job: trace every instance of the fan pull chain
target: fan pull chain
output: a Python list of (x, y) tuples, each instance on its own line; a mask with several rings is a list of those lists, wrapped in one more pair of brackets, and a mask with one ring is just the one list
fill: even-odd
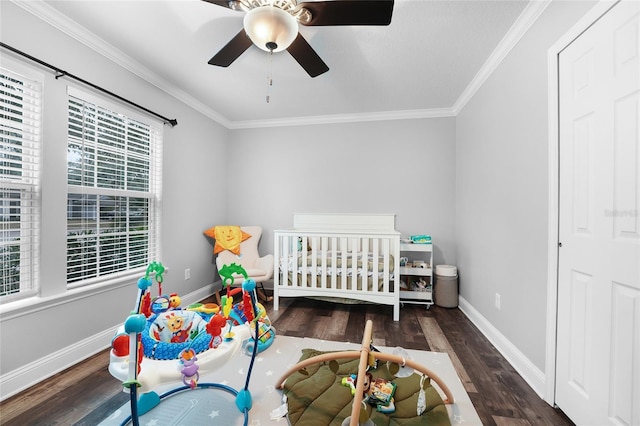
[(267, 78), (267, 88), (266, 103), (270, 103), (270, 93), (271, 87), (273, 84), (272, 74), (273, 72), (273, 63), (272, 58), (273, 54), (273, 50), (270, 50), (269, 55), (269, 72)]

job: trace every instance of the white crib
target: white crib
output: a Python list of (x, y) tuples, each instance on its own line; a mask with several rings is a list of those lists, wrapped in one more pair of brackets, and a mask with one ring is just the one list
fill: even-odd
[(393, 306), (393, 319), (398, 322), (400, 309), (399, 288), (394, 282), (394, 271), (399, 271), (400, 233), (395, 230), (395, 216), (386, 214), (363, 215), (349, 214), (294, 214), (294, 225), (292, 229), (274, 231), (274, 310), (279, 310), (279, 297), (313, 297), (347, 303), (368, 302)]

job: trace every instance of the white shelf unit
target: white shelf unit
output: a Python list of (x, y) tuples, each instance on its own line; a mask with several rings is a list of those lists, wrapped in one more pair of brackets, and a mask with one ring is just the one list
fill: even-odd
[[(400, 248), (400, 256), (409, 258), (406, 266), (400, 266), (399, 272), (400, 278), (409, 286), (409, 290), (400, 290), (400, 303), (424, 304), (428, 310), (434, 304), (433, 297), (433, 244), (406, 243), (401, 241)], [(411, 289), (411, 283), (419, 279), (423, 279), (427, 282), (427, 286), (424, 291)], [(415, 261), (422, 262), (427, 265), (423, 267), (418, 266), (413, 266)]]

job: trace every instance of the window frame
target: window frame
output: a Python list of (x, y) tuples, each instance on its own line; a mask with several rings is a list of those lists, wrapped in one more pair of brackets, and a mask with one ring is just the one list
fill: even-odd
[[(0, 63), (1, 72), (11, 78), (23, 81), (23, 85), (27, 84), (31, 87), (37, 87), (32, 94), (33, 102), (27, 104), (27, 108), (21, 106), (22, 111), (28, 111), (28, 126), (32, 130), (22, 137), (26, 145), (22, 147), (29, 151), (29, 155), (20, 157), (20, 162), (26, 157), (32, 160), (27, 167), (19, 168), (23, 174), (21, 179), (8, 179), (0, 178), (2, 193), (9, 192), (16, 190), (27, 194), (27, 198), (20, 197), (19, 215), (20, 231), (20, 241), (18, 245), (20, 254), (19, 291), (0, 295), (0, 299), (3, 304), (9, 302), (35, 296), (40, 292), (40, 236), (41, 214), (41, 172), (43, 135), (42, 137), (45, 79), (44, 74), (36, 70), (8, 57), (3, 56)], [(3, 234), (2, 246), (10, 246), (5, 243)], [(9, 205), (8, 210), (14, 209)]]
[[(151, 119), (125, 106), (110, 101), (105, 98), (72, 86), (68, 86), (66, 103), (67, 107), (66, 117), (67, 123), (67, 156), (71, 142), (69, 130), (70, 121), (69, 110), (72, 97), (92, 105), (96, 108), (144, 125), (149, 127), (149, 132), (151, 137), (149, 159), (154, 165), (149, 172), (149, 188), (146, 192), (121, 189), (102, 188), (98, 186), (89, 187), (69, 183), (69, 175), (66, 179), (66, 204), (68, 210), (69, 204), (70, 194), (92, 195), (98, 197), (105, 196), (124, 197), (128, 200), (134, 198), (144, 198), (148, 200), (148, 247), (145, 264), (141, 266), (98, 275), (69, 282), (69, 209), (66, 214), (65, 249), (66, 253), (65, 274), (67, 278), (67, 289), (70, 290), (98, 284), (114, 284), (126, 277), (136, 275), (145, 270), (149, 262), (161, 258), (161, 242), (160, 238), (162, 203), (162, 173), (163, 123)], [(125, 234), (127, 238), (131, 235), (128, 229)], [(67, 169), (70, 162), (67, 157)], [(129, 247), (125, 252), (129, 254)]]

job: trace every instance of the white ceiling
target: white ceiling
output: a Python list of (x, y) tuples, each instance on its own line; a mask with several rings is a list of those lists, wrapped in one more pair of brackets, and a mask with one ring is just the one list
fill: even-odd
[[(387, 26), (300, 27), (300, 32), (331, 69), (326, 73), (312, 79), (287, 52), (275, 53), (270, 59), (268, 54), (253, 45), (228, 68), (210, 66), (206, 62), (242, 28), (243, 13), (197, 0), (89, 0), (28, 2), (26, 8), (36, 9), (82, 41), (101, 51), (173, 95), (185, 101), (229, 128), (249, 127), (309, 120), (355, 120), (396, 117), (453, 115), (464, 97), (504, 52), (509, 42), (515, 43), (514, 33), (524, 31), (528, 21), (535, 19), (536, 1), (512, 0), (491, 1), (479, 0), (464, 1), (396, 0), (391, 24)], [(274, 81), (270, 89), (266, 82), (270, 72)], [(269, 91), (270, 103), (265, 101)]]

